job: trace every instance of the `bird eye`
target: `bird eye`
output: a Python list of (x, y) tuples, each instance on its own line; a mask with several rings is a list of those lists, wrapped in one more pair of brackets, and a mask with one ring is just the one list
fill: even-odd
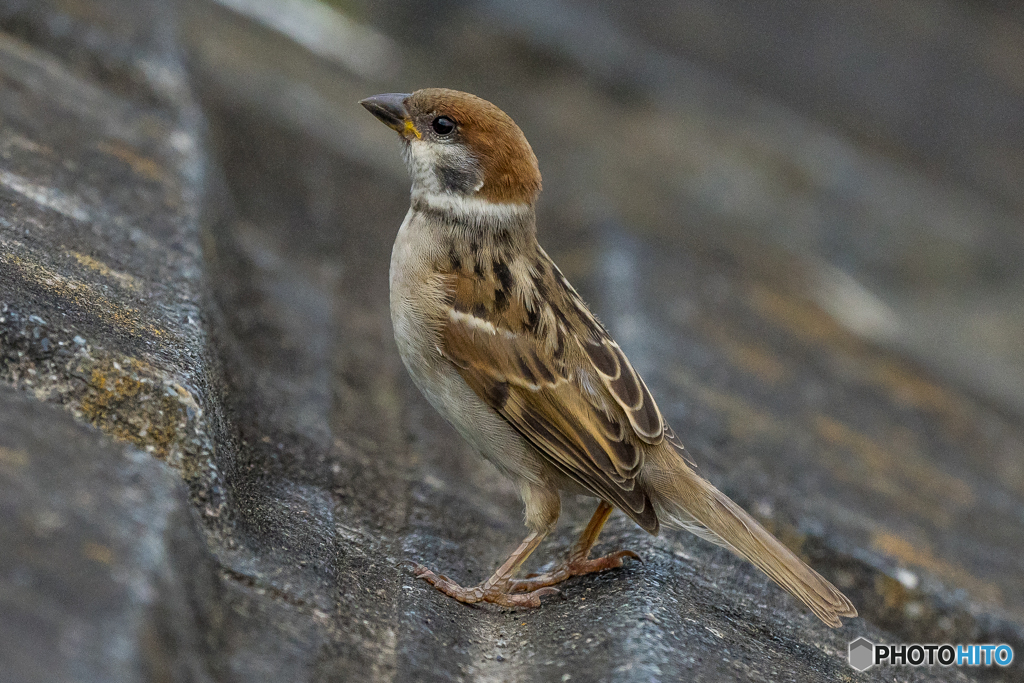
[(451, 133), (455, 128), (455, 122), (450, 118), (443, 116), (439, 116), (433, 120), (431, 125), (434, 132), (441, 136), (445, 136)]

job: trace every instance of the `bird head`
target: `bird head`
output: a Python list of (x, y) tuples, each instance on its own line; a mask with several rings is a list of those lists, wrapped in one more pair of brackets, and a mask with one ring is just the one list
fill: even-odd
[(472, 94), (442, 88), (429, 88), (406, 94), (381, 94), (361, 100), (360, 104), (400, 135), (404, 143), (405, 158), (412, 176), (414, 201), (418, 194), (426, 199), (480, 200), (488, 205), (532, 205), (541, 189), (541, 178), (536, 158), (523, 133), (510, 117), (495, 105)]

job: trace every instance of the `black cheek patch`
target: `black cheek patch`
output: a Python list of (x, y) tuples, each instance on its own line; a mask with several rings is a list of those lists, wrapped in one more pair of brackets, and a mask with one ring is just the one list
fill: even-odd
[(451, 166), (440, 164), (435, 167), (435, 172), (442, 187), (445, 191), (452, 192), (468, 193), (473, 191), (473, 189), (478, 183), (477, 173), (472, 170), (456, 166)]

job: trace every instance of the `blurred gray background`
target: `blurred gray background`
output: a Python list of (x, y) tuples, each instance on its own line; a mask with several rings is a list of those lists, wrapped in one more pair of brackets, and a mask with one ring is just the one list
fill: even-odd
[[(546, 186), (541, 210), (593, 223), (612, 221), (664, 243), (666, 248), (736, 246), (755, 255), (766, 247), (793, 257), (797, 275), (796, 287), (860, 336), (907, 351), (931, 369), (1020, 414), (1024, 411), (1024, 88), (1024, 14), (1016, 3), (982, 2), (686, 2), (672, 3), (487, 1), (462, 3), (270, 2), (226, 0), (222, 3), (319, 54), (322, 67), (356, 77), (348, 86), (320, 82), (305, 64), (283, 65), (272, 52), (254, 46), (230, 79), (240, 96), (268, 101), (282, 96), (267, 79), (289, 77), (308, 88), (278, 103), (297, 125), (323, 111), (323, 142), (349, 148), (341, 128), (360, 133), (368, 154), (387, 156), (386, 134), (356, 116), (343, 98), (359, 82), (398, 92), (438, 85), (472, 91), (508, 109), (527, 133), (541, 159)], [(207, 44), (208, 56), (229, 74), (228, 55)], [(541, 227), (557, 234), (556, 219)]]

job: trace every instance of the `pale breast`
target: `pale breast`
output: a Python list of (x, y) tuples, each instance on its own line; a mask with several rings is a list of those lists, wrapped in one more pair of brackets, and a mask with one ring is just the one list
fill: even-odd
[(431, 405), (477, 450), (513, 480), (525, 479), (538, 484), (545, 478), (545, 465), (524, 439), (499, 415), (482, 401), (465, 382), (452, 364), (440, 352), (440, 331), (443, 318), (448, 315), (448, 303), (442, 277), (435, 268), (444, 236), (438, 234), (429, 217), (411, 209), (400, 229), (393, 248), (390, 271), (391, 315), (399, 353), (413, 381)]

